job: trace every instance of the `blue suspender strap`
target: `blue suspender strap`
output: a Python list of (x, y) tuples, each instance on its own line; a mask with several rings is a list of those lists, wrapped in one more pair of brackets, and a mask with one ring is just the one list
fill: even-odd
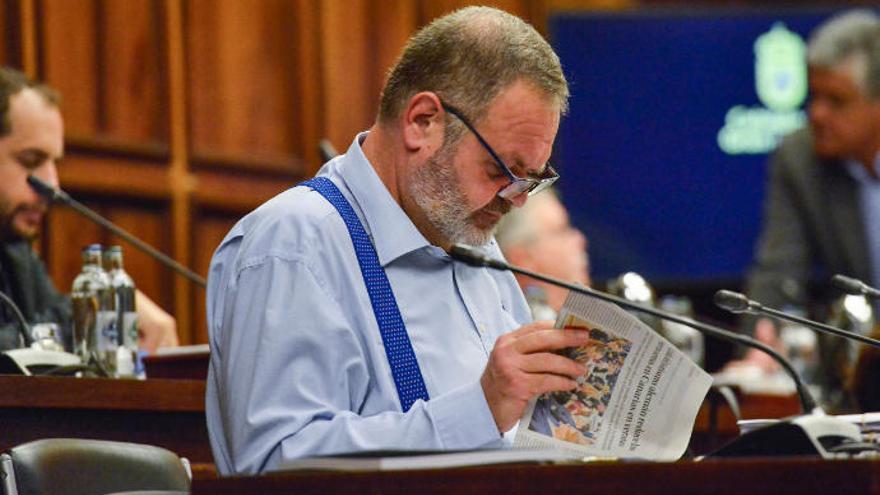
[(429, 398), (419, 366), (389, 281), (383, 268), (380, 264), (373, 244), (352, 207), (333, 182), (325, 177), (316, 177), (300, 184), (311, 188), (319, 193), (336, 208), (346, 225), (351, 238), (378, 325), (403, 412), (407, 412), (417, 399), (428, 400)]

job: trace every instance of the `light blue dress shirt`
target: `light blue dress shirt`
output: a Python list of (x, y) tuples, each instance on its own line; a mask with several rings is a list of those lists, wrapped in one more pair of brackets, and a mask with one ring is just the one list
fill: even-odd
[[(378, 328), (347, 229), (334, 207), (316, 192), (302, 186), (283, 192), (239, 221), (216, 250), (211, 263), (207, 294), (207, 312), (211, 353), (206, 399), (207, 426), (216, 465), (221, 474), (254, 473), (277, 469), (284, 461), (306, 456), (377, 450), (448, 450), (496, 447), (504, 445), (478, 382), (497, 337), (531, 321), (524, 298), (511, 274), (456, 263), (440, 248), (429, 244), (384, 187), (359, 146), (367, 134), (359, 134), (347, 153), (326, 164), (318, 173), (331, 179), (351, 203), (374, 242), (378, 257), (388, 276), (420, 366), (431, 400), (417, 401), (407, 413), (402, 412)], [(502, 256), (494, 240), (484, 247), (492, 256)]]
[[(862, 217), (871, 268), (872, 280), (867, 282), (875, 287), (880, 286), (880, 180), (872, 177), (860, 162), (848, 161), (846, 165), (849, 173), (858, 182), (858, 190), (860, 210)], [(875, 172), (880, 171), (880, 156), (877, 156), (873, 165)]]

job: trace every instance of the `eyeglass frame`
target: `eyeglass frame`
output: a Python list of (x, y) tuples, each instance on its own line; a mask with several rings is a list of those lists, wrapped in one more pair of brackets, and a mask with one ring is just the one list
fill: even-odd
[(500, 157), (463, 114), (460, 110), (446, 103), (441, 101), (441, 105), (445, 111), (456, 117), (460, 121), (471, 131), (478, 141), (493, 159), (496, 165), (511, 182), (498, 191), (497, 195), (502, 198), (508, 200), (525, 193), (531, 196), (548, 188), (559, 179), (559, 175), (551, 165), (547, 163), (541, 177), (537, 178), (525, 178), (516, 176)]

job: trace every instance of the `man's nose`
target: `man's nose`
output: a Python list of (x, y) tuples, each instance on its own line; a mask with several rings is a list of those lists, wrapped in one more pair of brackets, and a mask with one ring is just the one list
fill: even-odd
[(524, 206), (528, 198), (528, 192), (523, 192), (515, 196), (506, 199), (514, 206), (518, 208)]
[(811, 121), (815, 122), (823, 120), (826, 118), (828, 111), (828, 105), (825, 103), (817, 99), (809, 103), (807, 109), (808, 115)]
[(53, 160), (47, 160), (45, 163), (33, 170), (32, 175), (36, 176), (36, 177), (57, 189), (59, 186), (59, 181), (57, 167)]

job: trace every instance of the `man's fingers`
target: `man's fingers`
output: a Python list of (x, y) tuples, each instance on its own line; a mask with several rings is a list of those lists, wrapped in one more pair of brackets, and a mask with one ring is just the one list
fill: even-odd
[(579, 347), (585, 345), (589, 340), (589, 332), (585, 330), (563, 330), (552, 328), (530, 332), (522, 337), (516, 339), (513, 344), (517, 351), (524, 354), (547, 351), (557, 350), (570, 347)]
[(563, 391), (571, 390), (577, 387), (577, 381), (557, 375), (551, 374), (545, 374), (536, 377), (532, 391), (532, 398), (542, 394), (550, 392)]
[(587, 368), (583, 365), (569, 358), (555, 354), (554, 353), (537, 353), (524, 356), (522, 366), (522, 370), (527, 373), (554, 374), (575, 379), (587, 373)]
[(519, 339), (533, 333), (549, 330), (554, 328), (554, 322), (549, 320), (540, 320), (527, 324), (512, 332), (508, 333), (504, 335), (515, 339)]

